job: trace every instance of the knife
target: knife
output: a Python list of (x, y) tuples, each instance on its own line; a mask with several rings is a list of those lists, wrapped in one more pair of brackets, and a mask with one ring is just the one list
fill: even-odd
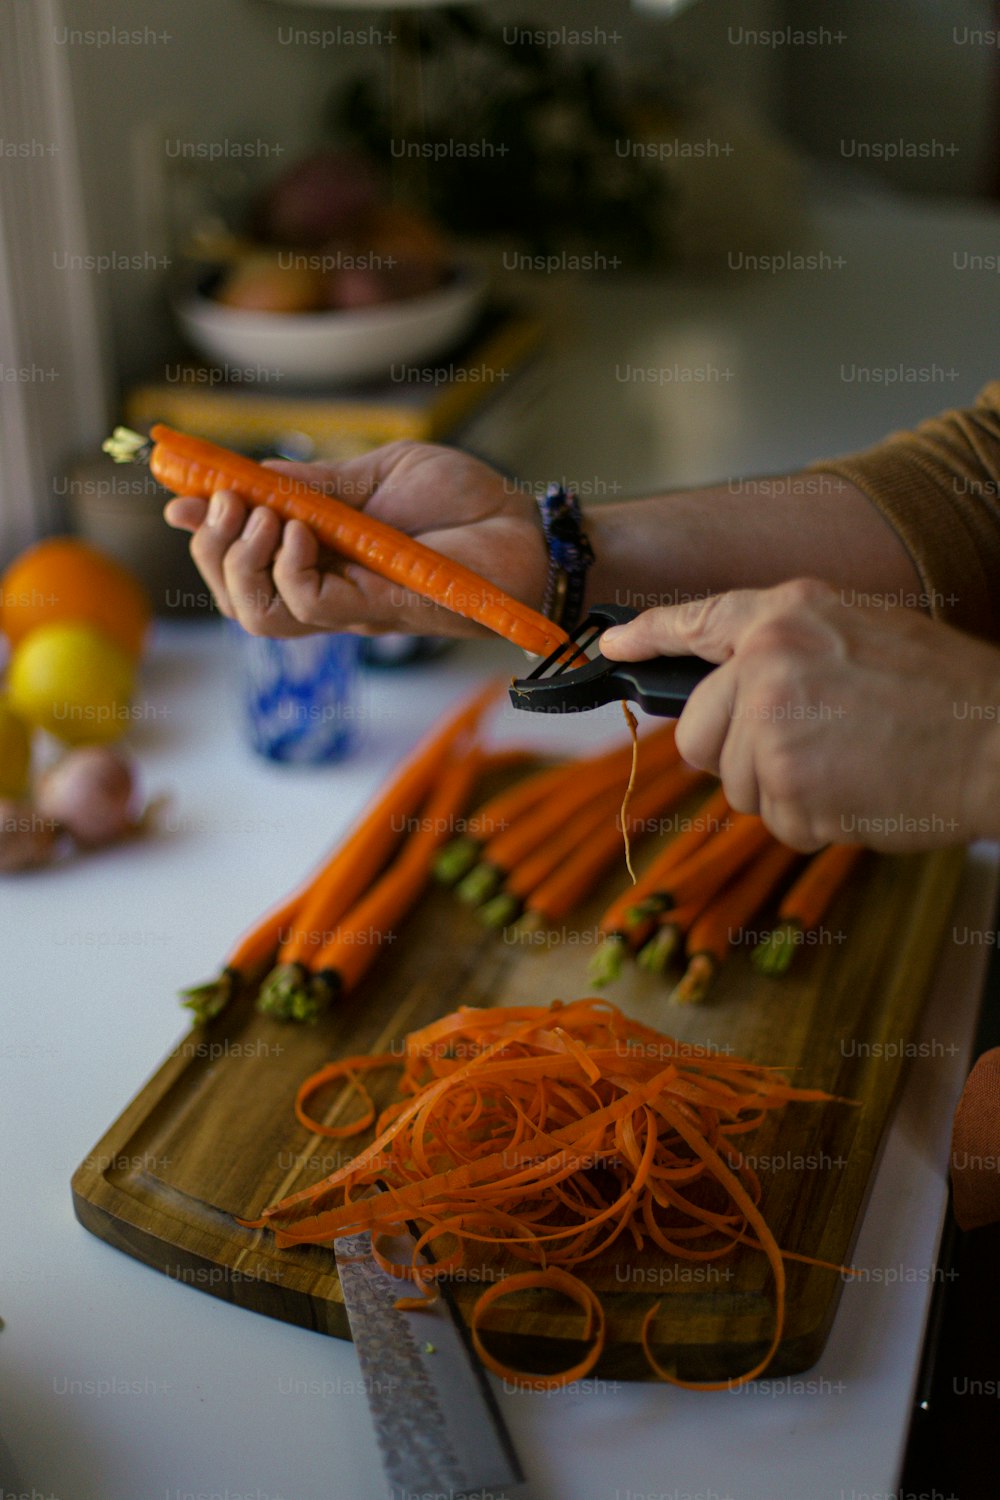
[[(369, 1231), (336, 1240), (335, 1252), (341, 1288), (392, 1500), (445, 1500), (474, 1493), (486, 1500), (501, 1500), (504, 1486), (520, 1483), (524, 1477), (513, 1443), (449, 1289), (439, 1283), (437, 1299), (415, 1312), (396, 1308), (396, 1299), (414, 1297), (414, 1282), (388, 1274), (372, 1257)], [(415, 1240), (410, 1234), (380, 1237), (386, 1258), (397, 1265), (411, 1262)]]

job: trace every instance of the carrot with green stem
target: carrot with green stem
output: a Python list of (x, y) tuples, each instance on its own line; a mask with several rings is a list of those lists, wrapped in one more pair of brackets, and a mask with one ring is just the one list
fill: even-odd
[(528, 897), (566, 861), (572, 861), (597, 830), (612, 823), (621, 805), (621, 793), (617, 788), (594, 799), (571, 820), (565, 821), (545, 843), (531, 852), (508, 873), (501, 891), (479, 908), (477, 915), (488, 927), (502, 927), (515, 920)]
[(627, 886), (605, 911), (599, 924), (604, 940), (594, 955), (589, 968), (589, 981), (600, 987), (615, 980), (629, 951), (645, 942), (663, 905), (660, 892), (665, 884), (667, 873), (708, 840), (726, 821), (729, 815), (729, 806), (721, 787), (717, 787), (692, 817), (689, 826), (664, 845), (633, 885)]
[[(562, 919), (588, 896), (599, 879), (621, 854), (622, 832), (619, 819), (609, 820), (591, 835), (572, 860), (567, 860), (527, 898), (523, 920), (528, 927)], [(629, 831), (633, 837), (640, 837), (649, 830), (645, 825), (689, 794), (704, 776), (679, 762), (660, 772), (633, 797), (628, 814)]]
[(333, 921), (355, 900), (401, 839), (401, 830), (392, 827), (394, 819), (409, 815), (425, 795), (439, 768), (440, 758), (465, 729), (477, 723), (496, 699), (501, 685), (492, 680), (463, 700), (442, 725), (432, 730), (416, 746), (346, 839), (323, 861), (313, 875), (248, 929), (231, 949), (216, 979), (182, 991), (185, 1005), (193, 1011), (197, 1023), (205, 1024), (219, 1014), (260, 967), (280, 953), (290, 962), (297, 962), (308, 950), (314, 921)]
[(308, 895), (308, 886), (295, 892), (267, 913), (240, 937), (227, 956), (219, 975), (213, 980), (182, 990), (183, 1004), (193, 1012), (196, 1024), (206, 1025), (226, 1007), (244, 985), (250, 982), (258, 969), (276, 954), (281, 941), (281, 934), (293, 919)]
[(849, 879), (865, 852), (864, 846), (851, 844), (829, 845), (813, 857), (783, 898), (777, 913), (778, 924), (754, 951), (751, 960), (760, 972), (770, 975), (783, 974), (790, 965), (797, 945), (801, 944), (803, 935), (816, 929), (834, 899)]
[(720, 830), (691, 855), (667, 874), (666, 889), (662, 893), (664, 909), (688, 904), (716, 892), (774, 841), (762, 820), (758, 816), (749, 814), (733, 814), (729, 826)]
[(687, 970), (670, 995), (670, 1001), (677, 1003), (696, 1003), (702, 1001), (714, 977), (728, 957), (735, 935), (761, 910), (776, 888), (799, 859), (800, 854), (769, 837), (769, 843), (729, 884), (723, 887), (691, 924), (687, 937), (686, 949), (689, 961)]
[(731, 826), (734, 816), (721, 786), (717, 786), (692, 816), (689, 825), (662, 847), (631, 890), (626, 888), (620, 900), (611, 907), (601, 922), (607, 932), (630, 927), (644, 917), (657, 916), (664, 910), (669, 899), (662, 894), (667, 888), (666, 876), (674, 871), (714, 838)]
[(574, 764), (561, 764), (530, 774), (486, 802), (472, 814), (462, 835), (445, 846), (435, 860), (434, 874), (442, 884), (453, 885), (465, 875), (479, 862), (484, 844), (489, 838), (504, 830), (559, 790), (574, 773)]
[[(534, 851), (540, 848), (560, 829), (598, 796), (613, 789), (630, 770), (633, 759), (632, 744), (618, 747), (591, 758), (575, 763), (572, 775), (555, 783), (546, 797), (488, 840), (483, 848), (480, 861), (456, 888), (460, 899), (471, 905), (480, 905), (500, 888), (507, 873)], [(655, 730), (640, 742), (640, 775), (644, 778), (666, 768), (680, 764), (671, 724)]]
[(444, 723), (425, 736), (367, 810), (314, 884), (278, 953), (279, 965), (307, 970), (322, 937), (356, 901), (401, 841), (407, 818), (413, 814), (440, 773), (442, 760), (461, 736), (475, 728), (497, 698), (498, 685), (492, 681), (466, 698)]
[(257, 1009), (283, 1020), (315, 1021), (338, 995), (356, 987), (385, 943), (392, 941), (394, 926), (407, 914), (427, 884), (435, 852), (468, 802), (476, 780), (489, 760), (477, 745), (465, 750), (456, 749), (439, 769), (439, 781), (420, 810), (417, 825), (394, 860), (343, 917), (315, 957), (311, 971), (276, 969), (261, 988)]
[(672, 908), (657, 919), (655, 930), (639, 950), (637, 956), (637, 964), (646, 972), (662, 975), (674, 957), (695, 920), (701, 915), (711, 898), (706, 896), (680, 907)]
[(300, 480), (275, 471), (217, 445), (159, 424), (152, 426), (149, 440), (125, 428), (118, 428), (102, 447), (118, 462), (147, 460), (152, 474), (168, 491), (209, 499), (215, 491), (230, 490), (249, 506), (267, 506), (284, 520), (297, 519), (307, 525), (327, 548), (392, 582), (485, 627), (530, 652), (544, 657), (569, 640), (564, 630), (468, 568), (367, 513)]

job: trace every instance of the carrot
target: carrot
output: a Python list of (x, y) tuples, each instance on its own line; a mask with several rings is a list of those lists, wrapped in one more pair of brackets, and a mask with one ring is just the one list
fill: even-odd
[(710, 837), (694, 853), (668, 873), (665, 906), (683, 905), (715, 892), (774, 841), (761, 819), (755, 815), (734, 814), (729, 825)]
[(475, 727), (496, 698), (497, 684), (492, 681), (462, 701), (446, 720), (423, 738), (360, 819), (313, 886), (279, 952), (280, 965), (308, 967), (322, 937), (358, 899), (402, 839), (403, 827), (441, 772), (441, 761), (462, 734)]
[(195, 1024), (205, 1025), (222, 1011), (261, 965), (274, 956), (280, 944), (280, 936), (308, 896), (308, 883), (304, 890), (298, 890), (270, 910), (239, 938), (225, 959), (220, 974), (213, 980), (181, 990), (183, 1004), (194, 1013)]
[(815, 855), (785, 895), (778, 909), (778, 924), (754, 951), (752, 961), (760, 972), (771, 975), (783, 974), (790, 966), (796, 946), (802, 941), (802, 934), (816, 929), (835, 897), (847, 881), (865, 852), (863, 845), (829, 845)]
[[(468, 726), (478, 723), (498, 691), (498, 683), (492, 681), (463, 700), (444, 723), (421, 740), (396, 775), (342, 845), (338, 846), (298, 888), (246, 930), (231, 948), (216, 979), (181, 991), (184, 1005), (193, 1011), (196, 1024), (205, 1024), (218, 1015), (261, 966), (292, 946), (306, 948), (319, 913), (340, 912), (355, 899), (401, 836), (392, 826), (393, 814), (406, 817), (439, 770), (439, 757)], [(525, 752), (506, 752), (506, 756), (522, 758)], [(342, 896), (342, 907), (337, 911), (337, 899)]]
[(317, 957), (315, 967), (318, 972), (336, 972), (343, 989), (353, 988), (369, 966), (371, 949), (364, 941), (365, 929), (390, 935), (392, 925), (406, 913), (426, 884), (433, 856), (467, 801), (477, 776), (482, 772), (483, 755), (474, 753), (460, 760), (454, 758), (442, 770), (442, 778), (421, 814), (419, 828), (410, 838), (399, 856), (342, 923), (331, 941)]
[[(492, 1283), (475, 1304), (471, 1322), (474, 1344), (489, 1369), (519, 1385), (546, 1390), (566, 1385), (592, 1369), (602, 1354), (605, 1334), (601, 1302), (576, 1272), (620, 1239), (636, 1252), (648, 1246), (693, 1263), (722, 1260), (742, 1245), (767, 1257), (775, 1282), (775, 1326), (769, 1350), (749, 1371), (726, 1382), (732, 1388), (764, 1370), (784, 1334), (784, 1259), (820, 1266), (828, 1264), (778, 1246), (761, 1210), (761, 1181), (737, 1147), (749, 1129), (790, 1101), (833, 1102), (823, 1091), (792, 1087), (776, 1070), (671, 1039), (604, 1002), (587, 999), (564, 1004), (459, 1010), (405, 1037), (402, 1051), (339, 1059), (302, 1081), (296, 1100), (296, 1117), (308, 1129), (338, 1137), (361, 1133), (375, 1118), (374, 1106), (358, 1075), (381, 1067), (399, 1067), (398, 1100), (381, 1111), (371, 1143), (336, 1171), (238, 1223), (274, 1232), (279, 1247), (324, 1243), (368, 1229), (375, 1244), (393, 1223), (415, 1220), (419, 1230), (409, 1265), (391, 1268), (424, 1289), (451, 1276), (483, 1274), (487, 1267), (466, 1266), (470, 1253), (504, 1253), (530, 1268)], [(542, 1376), (507, 1367), (487, 1346), (487, 1313), (500, 1297), (534, 1298), (537, 1292), (558, 1293), (578, 1303), (584, 1314), (582, 1336), (591, 1346), (578, 1363)], [(362, 1113), (347, 1125), (329, 1125), (307, 1112), (320, 1090), (342, 1083), (362, 1096)], [(648, 1339), (659, 1303), (653, 1300), (642, 1333), (651, 1368), (664, 1379), (677, 1379), (658, 1365)]]
[(738, 875), (715, 896), (691, 925), (687, 937), (686, 949), (690, 962), (686, 971), (669, 998), (678, 1003), (692, 1003), (702, 1000), (717, 970), (725, 962), (731, 947), (734, 933), (743, 928), (762, 908), (776, 887), (800, 857), (797, 852), (769, 837), (769, 843)]
[(693, 923), (701, 915), (711, 897), (703, 897), (684, 906), (670, 909), (658, 919), (655, 931), (638, 953), (637, 962), (645, 971), (656, 974), (662, 974), (670, 962)]
[(605, 911), (598, 925), (605, 938), (592, 958), (589, 968), (589, 981), (601, 988), (618, 977), (629, 949), (641, 946), (652, 931), (655, 917), (662, 908), (663, 900), (659, 895), (667, 873), (709, 838), (730, 812), (725, 796), (720, 786), (709, 797), (694, 816), (689, 827), (665, 844), (632, 886), (627, 886)]
[[(373, 516), (315, 488), (202, 439), (156, 424), (149, 433), (154, 446), (148, 453), (149, 468), (159, 482), (175, 494), (195, 494), (207, 500), (217, 490), (233, 490), (248, 506), (266, 505), (284, 520), (297, 519), (307, 524), (328, 548), (381, 576), (487, 628), (531, 653), (546, 656), (568, 641), (565, 630), (467, 568)], [(140, 436), (119, 428), (103, 447), (122, 462), (143, 455), (149, 447)]]
[(478, 915), (487, 926), (502, 927), (515, 919), (527, 897), (566, 862), (572, 862), (578, 851), (584, 849), (595, 832), (613, 821), (621, 805), (621, 792), (613, 789), (594, 799), (571, 820), (562, 824), (546, 842), (526, 855), (507, 875), (502, 891), (479, 908)]
[[(488, 840), (483, 848), (481, 861), (458, 886), (458, 896), (469, 904), (478, 905), (496, 891), (507, 872), (541, 846), (597, 796), (609, 789), (628, 773), (633, 761), (633, 746), (629, 744), (576, 763), (573, 775), (558, 783), (543, 802)], [(655, 730), (644, 739), (641, 750), (641, 772), (644, 777), (668, 766), (679, 764), (671, 723)]]
[[(533, 922), (560, 920), (589, 894), (595, 883), (620, 853), (621, 832), (617, 820), (596, 831), (572, 861), (567, 861), (551, 876), (533, 891), (525, 903), (526, 914)], [(700, 782), (703, 773), (695, 771), (680, 762), (662, 771), (633, 798), (629, 824), (633, 836), (640, 837), (644, 831), (641, 825), (686, 796)]]
[(446, 846), (435, 861), (434, 874), (443, 884), (455, 884), (478, 862), (484, 842), (495, 834), (504, 830), (562, 787), (574, 773), (574, 764), (559, 764), (527, 776), (486, 802), (471, 815), (463, 835)]
[(712, 838), (730, 826), (733, 816), (721, 786), (717, 786), (692, 817), (690, 825), (663, 846), (631, 890), (626, 888), (620, 900), (612, 905), (601, 919), (602, 930), (608, 933), (624, 930), (644, 916), (657, 915), (664, 909), (665, 899), (661, 893), (666, 889), (666, 875), (682, 864)]
[(393, 941), (393, 926), (409, 911), (427, 883), (434, 854), (466, 804), (486, 756), (475, 746), (467, 751), (455, 748), (447, 761), (434, 767), (440, 779), (422, 807), (416, 828), (390, 865), (341, 918), (313, 959), (311, 975), (300, 967), (279, 965), (261, 987), (257, 1009), (280, 1019), (315, 1020), (338, 995), (355, 987), (377, 956), (383, 944)]

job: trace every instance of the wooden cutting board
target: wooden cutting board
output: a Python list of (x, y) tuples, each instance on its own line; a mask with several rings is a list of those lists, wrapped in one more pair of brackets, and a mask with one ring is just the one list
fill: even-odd
[[(619, 870), (568, 931), (522, 939), (486, 932), (449, 892), (432, 890), (355, 994), (314, 1027), (286, 1026), (257, 1015), (249, 997), (184, 1038), (77, 1170), (71, 1183), (76, 1217), (97, 1236), (172, 1277), (247, 1308), (340, 1337), (350, 1337), (331, 1248), (298, 1247), (278, 1252), (268, 1231), (246, 1231), (233, 1221), (329, 1174), (371, 1137), (342, 1142), (309, 1135), (293, 1118), (292, 1099), (300, 1079), (333, 1056), (388, 1049), (409, 1031), (463, 1004), (545, 1003), (589, 994), (586, 971), (601, 910), (622, 881)], [(745, 1142), (764, 1179), (763, 1209), (782, 1247), (839, 1264), (848, 1262), (873, 1166), (961, 873), (962, 850), (915, 856), (870, 857), (825, 919), (826, 942), (800, 951), (788, 976), (767, 980), (751, 968), (748, 951), (737, 952), (704, 1006), (680, 1008), (666, 1004), (668, 985), (634, 968), (604, 993), (627, 1012), (678, 1038), (795, 1070), (795, 1082), (860, 1101), (859, 1106), (792, 1104)], [(620, 1244), (584, 1272), (606, 1307), (608, 1344), (595, 1374), (610, 1378), (648, 1378), (649, 1371), (637, 1339), (642, 1318), (654, 1298), (666, 1299), (656, 1324), (655, 1353), (687, 1379), (729, 1379), (750, 1366), (767, 1345), (773, 1323), (773, 1288), (764, 1256), (742, 1247), (727, 1261), (695, 1267), (651, 1250), (639, 1254)], [(579, 1316), (562, 1301), (535, 1292), (505, 1299), (490, 1312), (491, 1347), (511, 1362), (538, 1371), (563, 1367), (579, 1358)], [(842, 1280), (836, 1272), (789, 1263), (787, 1328), (771, 1373), (800, 1372), (818, 1359), (833, 1320)], [(453, 1289), (466, 1317), (484, 1284), (521, 1264), (494, 1257), (468, 1264)], [(392, 1075), (380, 1075), (371, 1092), (383, 1103), (392, 1093)], [(329, 1119), (353, 1109), (346, 1099), (333, 1103)]]

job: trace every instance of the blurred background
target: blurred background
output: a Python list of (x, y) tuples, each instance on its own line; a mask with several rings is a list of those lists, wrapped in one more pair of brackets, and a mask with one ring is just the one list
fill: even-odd
[[(840, 0), (559, 0), (397, 8), (256, 0), (10, 0), (0, 17), (5, 56), (16, 57), (1, 106), (0, 315), (11, 376), (0, 383), (4, 460), (0, 477), (0, 562), (40, 533), (68, 527), (126, 554), (163, 601), (183, 549), (180, 539), (146, 531), (160, 497), (117, 492), (97, 456), (98, 439), (115, 419), (142, 426), (159, 417), (254, 452), (334, 457), (400, 434), (462, 441), (531, 484), (577, 472), (595, 500), (650, 485), (713, 479), (728, 468), (720, 431), (749, 423), (738, 393), (746, 384), (737, 345), (749, 335), (733, 290), (747, 270), (779, 290), (784, 317), (797, 297), (793, 254), (825, 254), (824, 214), (924, 213), (991, 215), (998, 184), (998, 8), (987, 0)], [(732, 462), (782, 465), (817, 456), (828, 435), (806, 412), (789, 452), (734, 450)], [(890, 414), (902, 421), (973, 392), (977, 369), (939, 393), (900, 389)], [(654, 351), (613, 342), (614, 328), (648, 326), (649, 288), (657, 285), (668, 329)], [(870, 412), (841, 378), (838, 390), (856, 416), (858, 445), (884, 431), (884, 409)], [(669, 409), (686, 369), (704, 387), (697, 408)], [(656, 396), (620, 372), (646, 357), (659, 374)], [(594, 349), (615, 353), (602, 396)], [(883, 309), (869, 273), (851, 293)], [(896, 242), (886, 229), (886, 271)]]

